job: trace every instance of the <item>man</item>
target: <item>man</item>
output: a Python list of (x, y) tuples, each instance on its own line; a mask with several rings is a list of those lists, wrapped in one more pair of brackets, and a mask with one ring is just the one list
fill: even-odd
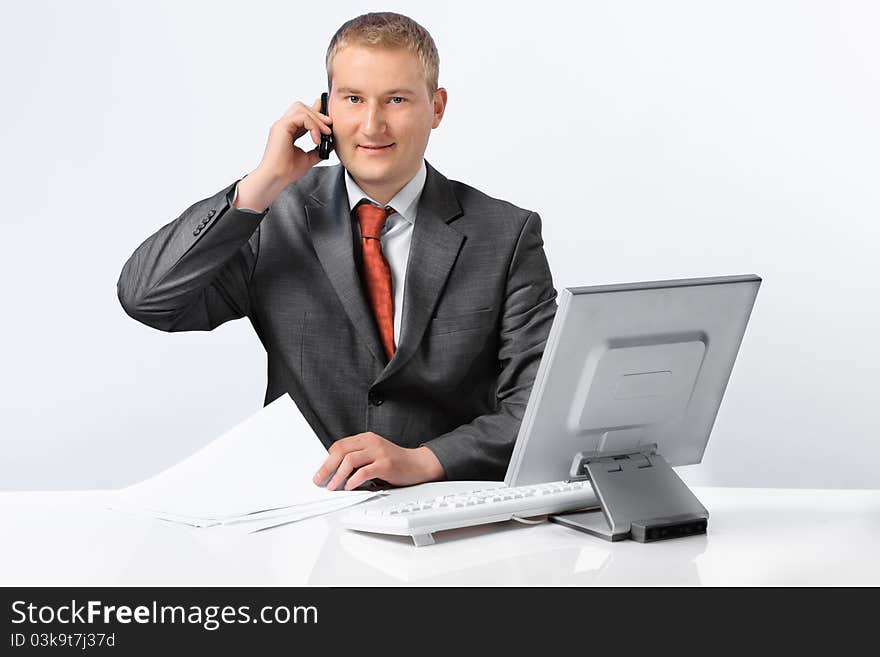
[[(404, 486), (439, 479), (501, 479), (504, 475), (556, 308), (556, 296), (543, 248), (538, 215), (446, 178), (423, 159), (431, 130), (441, 123), (447, 100), (447, 90), (438, 87), (438, 55), (429, 33), (405, 15), (373, 12), (346, 22), (333, 37), (326, 58), (329, 94), (328, 115), (297, 101), (272, 127), (260, 165), (241, 180), (197, 203), (141, 244), (124, 266), (117, 291), (127, 314), (163, 331), (210, 330), (231, 319), (248, 316), (268, 353), (268, 382), (265, 404), (288, 392), (330, 453), (314, 482), (352, 490), (372, 479)], [(318, 167), (318, 148), (306, 152), (292, 144), (307, 133), (317, 145), (321, 134), (332, 134), (340, 166)]]

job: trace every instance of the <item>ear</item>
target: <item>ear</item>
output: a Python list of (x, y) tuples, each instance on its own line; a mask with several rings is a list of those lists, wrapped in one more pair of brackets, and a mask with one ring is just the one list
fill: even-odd
[(432, 129), (437, 128), (439, 125), (444, 115), (447, 101), (447, 91), (443, 88), (438, 88), (433, 95), (433, 116)]

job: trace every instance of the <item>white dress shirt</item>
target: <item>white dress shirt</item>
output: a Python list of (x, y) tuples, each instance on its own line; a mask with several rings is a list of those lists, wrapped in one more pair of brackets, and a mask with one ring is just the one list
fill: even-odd
[[(427, 176), (427, 169), (423, 158), (417, 174), (384, 206), (392, 208), (396, 211), (388, 216), (381, 235), (381, 248), (391, 270), (394, 319), (394, 338), (395, 346), (399, 345), (403, 308), (405, 282), (413, 228), (417, 217), (418, 206)], [(345, 182), (350, 211), (363, 199), (377, 206), (383, 207), (362, 190), (345, 169)], [(355, 218), (353, 222), (360, 241), (360, 226)], [(233, 206), (237, 198), (238, 187), (236, 184), (233, 200)], [(252, 210), (241, 209), (242, 211), (253, 212)]]

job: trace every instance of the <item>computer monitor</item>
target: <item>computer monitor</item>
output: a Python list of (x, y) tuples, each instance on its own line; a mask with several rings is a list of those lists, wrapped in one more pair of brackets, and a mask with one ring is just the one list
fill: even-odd
[(705, 532), (708, 513), (670, 467), (701, 462), (761, 281), (757, 275), (746, 275), (569, 288), (564, 288), (504, 481), (510, 487), (567, 479), (590, 478), (602, 512), (558, 515), (550, 519), (614, 541), (629, 537), (644, 541)]

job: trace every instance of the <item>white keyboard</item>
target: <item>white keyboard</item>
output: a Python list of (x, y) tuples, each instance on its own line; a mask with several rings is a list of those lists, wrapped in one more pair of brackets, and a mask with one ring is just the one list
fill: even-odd
[(564, 482), (560, 481), (520, 487), (497, 487), (466, 491), (428, 498), (395, 503), (368, 501), (342, 516), (341, 523), (345, 528), (376, 533), (411, 536), (416, 546), (428, 545), (434, 542), (432, 532), (475, 525), (597, 507), (598, 503), (589, 481)]

